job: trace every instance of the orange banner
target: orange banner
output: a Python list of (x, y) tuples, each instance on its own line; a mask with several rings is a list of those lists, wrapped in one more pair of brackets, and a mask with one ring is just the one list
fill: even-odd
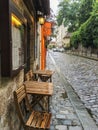
[(52, 25), (51, 22), (46, 22), (44, 23), (43, 32), (44, 36), (50, 36), (51, 34), (51, 29)]

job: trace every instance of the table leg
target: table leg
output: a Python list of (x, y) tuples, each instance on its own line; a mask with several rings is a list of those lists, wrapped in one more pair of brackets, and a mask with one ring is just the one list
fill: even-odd
[(52, 76), (50, 76), (50, 82), (52, 82)]

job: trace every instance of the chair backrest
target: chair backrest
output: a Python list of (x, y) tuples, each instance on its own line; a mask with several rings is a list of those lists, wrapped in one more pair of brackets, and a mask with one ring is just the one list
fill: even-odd
[(30, 70), (25, 74), (25, 81), (27, 81), (34, 80), (34, 77), (33, 72), (34, 71)]
[(30, 70), (29, 73), (30, 79), (33, 79), (34, 75), (32, 70)]
[(25, 75), (25, 81), (30, 81), (31, 79), (28, 71)]
[(20, 120), (23, 126), (25, 125), (25, 115), (27, 110), (32, 111), (32, 109), (29, 103), (28, 98), (26, 92), (26, 90), (25, 85), (22, 85), (22, 86), (17, 89), (17, 90), (13, 92), (14, 96), (14, 100), (17, 112)]
[(39, 65), (37, 63), (36, 68), (37, 71), (39, 69)]

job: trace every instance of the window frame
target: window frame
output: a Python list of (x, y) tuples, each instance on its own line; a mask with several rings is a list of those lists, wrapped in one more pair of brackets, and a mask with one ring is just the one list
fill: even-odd
[[(26, 48), (25, 49), (26, 45), (26, 20), (24, 16), (22, 14), (18, 8), (15, 4), (15, 3), (10, 0), (7, 0), (0, 2), (0, 18), (2, 22), (1, 25), (0, 33), (1, 39), (1, 77), (13, 77), (17, 75), (20, 71), (22, 69), (25, 67), (26, 59), (25, 61), (26, 57), (26, 50), (25, 52)], [(25, 40), (24, 38), (24, 64), (20, 66), (15, 70), (13, 70), (12, 65), (12, 36), (11, 25), (12, 27), (11, 16), (13, 14), (22, 21), (24, 28), (25, 32), (24, 35)]]
[[(24, 42), (24, 64), (19, 66), (16, 70), (13, 70), (12, 65), (12, 51), (13, 47), (12, 49), (12, 44), (11, 45), (11, 75), (12, 77), (18, 74), (20, 70), (25, 68), (26, 60), (26, 53), (25, 55), (26, 51), (26, 39), (27, 41), (26, 36), (26, 21), (25, 17), (24, 17), (16, 6), (13, 2), (10, 2), (10, 20), (11, 22), (11, 17), (13, 13), (19, 20), (20, 18), (20, 20), (22, 23), (24, 27), (24, 39), (25, 37)], [(10, 23), (11, 39), (11, 43), (12, 43), (12, 32), (12, 28), (11, 30), (12, 23)]]

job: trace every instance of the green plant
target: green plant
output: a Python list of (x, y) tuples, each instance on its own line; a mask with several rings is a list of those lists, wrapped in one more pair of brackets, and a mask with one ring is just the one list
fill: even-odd
[(89, 47), (94, 48), (98, 48), (98, 10), (97, 12), (98, 8), (98, 1), (93, 8), (94, 8), (93, 12), (92, 12), (90, 17), (87, 21), (83, 23), (77, 31), (72, 34), (71, 41), (71, 45), (76, 48), (79, 46), (77, 45), (81, 43), (82, 45), (83, 46), (87, 48)]
[(75, 31), (72, 35), (70, 41), (71, 46), (75, 48), (76, 49), (77, 49), (80, 42), (80, 40), (79, 31)]

